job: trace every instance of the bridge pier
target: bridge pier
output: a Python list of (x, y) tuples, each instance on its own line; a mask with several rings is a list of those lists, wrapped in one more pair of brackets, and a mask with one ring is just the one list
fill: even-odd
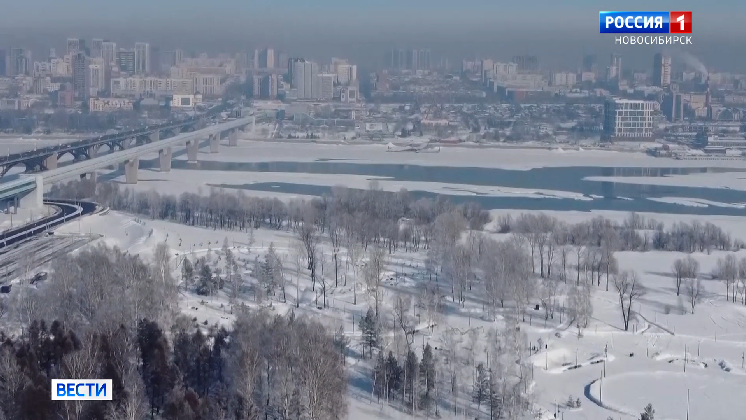
[(57, 169), (58, 167), (58, 157), (56, 153), (52, 155), (51, 155), (44, 159), (44, 168), (45, 166), (47, 170)]
[(216, 134), (210, 135), (209, 139), (210, 147), (210, 152), (213, 153), (219, 153), (220, 136), (220, 132)]
[(138, 173), (137, 173), (139, 166), (139, 158), (135, 157), (135, 158), (130, 159), (125, 162), (125, 183), (130, 184), (136, 184), (138, 180)]
[(36, 185), (35, 189), (31, 191), (24, 196), (20, 197), (20, 199), (17, 198), (16, 208), (39, 208), (43, 207), (43, 195), (44, 191), (43, 184), (43, 177), (39, 175), (31, 175), (35, 179)]
[(228, 137), (229, 141), (228, 145), (234, 147), (238, 145), (238, 137), (239, 129), (234, 129), (232, 130), (231, 130)]
[(198, 162), (199, 141), (195, 139), (196, 140), (191, 140), (186, 143), (188, 162)]
[(159, 150), (160, 172), (168, 172), (171, 170), (172, 162), (172, 148), (170, 147)]

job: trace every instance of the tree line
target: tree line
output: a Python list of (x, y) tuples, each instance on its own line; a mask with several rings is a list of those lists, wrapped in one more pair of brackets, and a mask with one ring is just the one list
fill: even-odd
[[(14, 287), (6, 317), (8, 329), (0, 334), (0, 419), (205, 419), (340, 419), (346, 416), (347, 382), (338, 340), (320, 323), (302, 317), (272, 315), (238, 306), (235, 321), (229, 330), (218, 326), (197, 327), (195, 321), (178, 314), (176, 284), (169, 271), (169, 253), (165, 245), (159, 245), (152, 263), (102, 245), (60, 258), (53, 263), (53, 279), (35, 287)], [(113, 401), (50, 401), (51, 379), (109, 377), (113, 382)]]

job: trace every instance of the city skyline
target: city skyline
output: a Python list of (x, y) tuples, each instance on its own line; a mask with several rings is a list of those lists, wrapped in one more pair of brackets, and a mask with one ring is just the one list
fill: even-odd
[[(128, 9), (113, 15), (100, 11), (87, 0), (76, 0), (63, 6), (48, 0), (35, 0), (29, 3), (4, 5), (5, 13), (0, 16), (0, 46), (21, 45), (37, 53), (52, 46), (62, 48), (66, 37), (111, 39), (124, 46), (144, 41), (167, 50), (178, 48), (187, 50), (220, 52), (250, 51), (269, 44), (292, 55), (305, 55), (327, 60), (335, 55), (346, 55), (365, 66), (378, 61), (382, 53), (389, 48), (424, 48), (447, 55), (453, 59), (484, 57), (510, 57), (521, 54), (539, 55), (544, 64), (566, 68), (579, 62), (583, 54), (594, 52), (602, 56), (615, 51), (623, 53), (628, 64), (639, 67), (649, 65), (649, 56), (660, 50), (655, 46), (615, 46), (613, 35), (598, 34), (598, 11), (603, 10), (692, 10), (694, 14), (693, 45), (684, 48), (712, 67), (733, 71), (746, 67), (746, 58), (730, 53), (737, 46), (743, 31), (737, 17), (746, 14), (746, 6), (732, 0), (706, 8), (694, 1), (659, 1), (653, 6), (641, 1), (623, 3), (578, 1), (557, 4), (544, 0), (518, 4), (498, 5), (481, 0), (468, 0), (459, 4), (459, 9), (444, 1), (426, 2), (415, 0), (402, 5), (389, 1), (345, 7), (335, 0), (326, 0), (311, 6), (292, 0), (280, 9), (266, 2), (248, 5), (226, 0), (220, 0), (207, 10), (190, 7), (187, 1), (175, 15), (172, 8), (148, 4), (148, 15), (136, 14), (141, 0), (135, 0)], [(32, 6), (47, 10), (46, 16), (54, 16), (54, 21), (22, 12)], [(220, 22), (206, 29), (201, 29), (206, 20)]]

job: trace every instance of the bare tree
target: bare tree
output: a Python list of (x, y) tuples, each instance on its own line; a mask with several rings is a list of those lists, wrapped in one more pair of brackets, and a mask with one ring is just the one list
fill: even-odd
[(702, 289), (701, 284), (701, 280), (698, 276), (695, 278), (687, 278), (685, 285), (685, 295), (689, 298), (689, 302), (691, 307), (691, 313), (694, 314), (696, 304), (698, 303), (700, 298)]
[(383, 289), (381, 286), (382, 278), (386, 262), (385, 251), (381, 248), (377, 246), (370, 247), (368, 254), (368, 259), (365, 266), (364, 275), (366, 285), (366, 289), (369, 296), (374, 302), (375, 314), (377, 318), (379, 315), (380, 306), (383, 296)]
[(732, 301), (735, 301), (736, 297), (735, 284), (738, 277), (738, 266), (736, 258), (733, 254), (729, 254), (722, 258), (718, 258), (713, 274), (717, 278), (725, 281), (726, 285), (726, 298), (731, 301), (731, 289), (733, 289), (732, 297)]
[(676, 259), (672, 266), (672, 272), (675, 279), (676, 295), (679, 296), (682, 283), (685, 276), (686, 270), (686, 262), (682, 259)]
[(617, 292), (625, 331), (628, 331), (632, 312), (632, 307), (645, 293), (642, 285), (639, 281), (637, 273), (633, 271), (621, 271), (614, 279), (614, 286)]

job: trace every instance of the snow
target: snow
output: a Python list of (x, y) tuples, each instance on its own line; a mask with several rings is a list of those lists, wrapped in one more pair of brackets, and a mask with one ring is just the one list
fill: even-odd
[[(746, 402), (739, 398), (746, 382), (743, 358), (746, 347), (746, 305), (725, 301), (725, 285), (708, 276), (724, 251), (690, 254), (699, 262), (705, 294), (692, 315), (686, 297), (677, 297), (670, 269), (675, 260), (690, 255), (674, 252), (616, 252), (620, 269), (636, 270), (648, 293), (633, 306), (634, 318), (627, 332), (623, 328), (616, 294), (604, 284), (593, 288), (594, 315), (582, 336), (559, 313), (545, 321), (543, 311), (530, 310), (521, 328), (536, 347), (540, 338), (543, 346), (529, 355), (537, 405), (547, 420), (559, 405), (566, 420), (634, 419), (651, 402), (659, 419), (686, 419), (686, 392), (690, 393), (690, 419), (736, 419), (746, 410)], [(225, 238), (238, 260), (245, 278), (251, 278), (252, 262), (273, 243), (288, 272), (287, 303), (278, 295), (270, 302), (257, 303), (251, 293), (244, 293), (243, 303), (283, 314), (291, 311), (316, 318), (335, 330), (342, 326), (352, 345), (347, 359), (350, 384), (350, 420), (412, 419), (408, 412), (380, 403), (371, 396), (370, 361), (356, 357), (361, 348), (357, 319), (368, 309), (363, 284), (353, 282), (356, 273), (343, 263), (342, 276), (348, 282), (328, 291), (329, 308), (318, 309), (323, 299), (305, 274), (301, 275), (297, 292), (291, 252), (296, 240), (293, 232), (257, 229), (250, 245), (248, 232), (213, 230), (142, 218), (114, 211), (104, 215), (94, 215), (58, 228), (58, 232), (89, 232), (103, 234), (101, 241), (150, 259), (156, 245), (165, 242), (173, 252), (175, 273), (181, 257), (188, 254), (192, 258), (210, 255), (217, 260)], [(390, 163), (451, 166), (477, 166), (522, 169), (544, 166), (711, 166), (713, 162), (655, 159), (642, 154), (588, 150), (563, 151), (444, 147), (439, 154), (386, 153), (386, 145), (359, 145), (279, 144), (242, 141), (228, 153), (200, 154), (200, 159), (244, 162), (283, 161), (314, 161), (320, 158), (349, 160), (358, 163)], [(568, 192), (422, 182), (404, 182), (384, 177), (316, 174), (173, 170), (169, 173), (141, 170), (136, 188), (178, 194), (185, 191), (207, 193), (211, 184), (239, 184), (285, 182), (330, 186), (342, 184), (363, 189), (374, 179), (382, 189), (395, 191), (401, 188), (450, 194), (592, 199)], [(427, 342), (438, 345), (441, 333), (449, 328), (486, 330), (502, 325), (503, 313), (494, 321), (486, 314), (478, 296), (470, 296), (463, 307), (448, 299), (444, 317), (431, 329), (420, 319), (415, 348)], [(396, 293), (415, 294), (417, 285), (424, 281), (425, 253), (399, 251), (390, 257), (383, 306), (389, 311)], [(223, 291), (211, 298), (182, 291), (181, 310), (200, 323), (230, 325), (233, 319), (232, 302)], [(736, 239), (746, 240), (746, 217), (639, 214), (670, 224), (697, 220), (718, 225)], [(543, 212), (572, 224), (601, 215), (618, 222), (628, 217), (628, 213), (611, 211), (573, 212), (549, 211)], [(725, 174), (704, 174), (644, 179), (644, 181), (699, 182), (721, 179), (720, 187), (727, 187)], [(718, 203), (705, 200), (663, 196), (660, 201), (699, 206), (743, 206), (739, 203)], [(523, 211), (492, 210), (493, 221), (485, 229), (487, 235), (500, 239), (509, 236), (494, 233), (498, 216), (509, 213), (515, 216)], [(568, 410), (562, 406), (569, 396), (581, 399), (581, 409)], [(452, 410), (440, 410), (443, 419), (465, 418), (462, 411), (455, 417)], [(287, 198), (290, 194), (245, 191), (249, 194)], [(462, 408), (471, 384), (465, 384), (459, 404)], [(724, 161), (716, 165), (742, 167), (744, 162)], [(746, 257), (746, 249), (735, 254), (737, 258)], [(474, 407), (469, 406), (469, 418), (475, 418)], [(470, 377), (471, 368), (466, 367), (463, 374)], [(296, 310), (296, 291), (301, 304)]]
[[(746, 408), (737, 393), (746, 385), (746, 371), (740, 367), (746, 346), (746, 306), (725, 301), (723, 284), (705, 278), (706, 297), (691, 315), (686, 299), (682, 302), (676, 297), (672, 278), (668, 273), (674, 260), (686, 255), (674, 252), (617, 252), (620, 268), (637, 270), (648, 292), (632, 310), (638, 313), (628, 332), (623, 331), (615, 294), (604, 287), (594, 288), (594, 317), (580, 339), (564, 319), (544, 321), (543, 312), (531, 311), (522, 327), (534, 345), (540, 337), (546, 347), (530, 356), (538, 406), (545, 410), (544, 418), (571, 395), (581, 399), (582, 408), (572, 410), (563, 409), (566, 420), (619, 418), (630, 419), (639, 414), (647, 403), (652, 403), (660, 419), (684, 419), (687, 388), (691, 398), (691, 418), (728, 419)], [(288, 268), (294, 236), (292, 232), (259, 229), (254, 232), (254, 243), (249, 249), (247, 232), (211, 230), (155, 220), (145, 220), (126, 214), (113, 211), (106, 215), (87, 216), (79, 222), (62, 226), (58, 231), (71, 233), (91, 231), (105, 235), (103, 241), (149, 258), (157, 243), (166, 242), (175, 255), (205, 256), (209, 253), (217, 257), (225, 237), (243, 267), (245, 275), (250, 275), (250, 262), (264, 253), (271, 241)], [(276, 298), (271, 305), (255, 303), (251, 295), (245, 296), (246, 303), (282, 314), (292, 310), (315, 318), (335, 329), (341, 325), (352, 339), (351, 350), (360, 352), (359, 332), (353, 322), (368, 309), (361, 283), (357, 285), (357, 305), (353, 304), (352, 283), (328, 292), (329, 308), (319, 310), (313, 301), (316, 297), (307, 278), (300, 280), (300, 309), (294, 309), (295, 296), (294, 271), (289, 268), (288, 304)], [(348, 360), (350, 380), (350, 419), (360, 420), (412, 418), (409, 414), (377, 402), (370, 394), (369, 361), (350, 356)], [(480, 327), (485, 330), (497, 324), (489, 320), (479, 303), (468, 301), (463, 309), (449, 300), (447, 314), (431, 334), (422, 322), (414, 343), (438, 343), (441, 332), (450, 327), (466, 330)], [(230, 325), (233, 319), (232, 304), (223, 292), (211, 298), (182, 292), (181, 309), (200, 323)], [(424, 266), (424, 254), (398, 252), (390, 260), (385, 299), (389, 301), (396, 291), (412, 292), (420, 280), (415, 273)], [(703, 217), (699, 220), (712, 222), (731, 231), (734, 236), (746, 239), (746, 220), (738, 217)], [(570, 222), (587, 219), (599, 214), (618, 220), (627, 216), (621, 212), (547, 212)], [(723, 252), (691, 254), (701, 264), (701, 273), (709, 273)], [(681, 215), (654, 215), (667, 224), (696, 217)], [(605, 366), (606, 372), (601, 396), (599, 379)], [(452, 413), (441, 412), (444, 418), (455, 418)], [(739, 251), (737, 257), (746, 256), (746, 251)], [(685, 358), (689, 363), (683, 373)]]
[(471, 147), (458, 146), (450, 147), (442, 146), (439, 154), (387, 153), (387, 144), (348, 145), (344, 144), (294, 143), (290, 148), (286, 142), (254, 141), (241, 140), (236, 147), (230, 148), (230, 160), (222, 156), (226, 153), (200, 155), (200, 159), (211, 160), (228, 160), (244, 162), (260, 162), (271, 160), (309, 162), (322, 158), (331, 159), (350, 160), (356, 163), (383, 163), (434, 166), (499, 168), (521, 170), (544, 167), (589, 166), (646, 167), (723, 167), (746, 168), (746, 161), (731, 160), (725, 161), (679, 160), (652, 157), (640, 152), (622, 152), (606, 150), (564, 150), (564, 153), (548, 149), (481, 146)]
[[(678, 174), (658, 177), (647, 177), (641, 176), (629, 177), (613, 176), (609, 177), (601, 176), (595, 176), (585, 177), (584, 180), (649, 185), (709, 188), (730, 189), (742, 191), (746, 191), (746, 175), (740, 171), (734, 171), (732, 172), (705, 172), (682, 175)], [(711, 164), (707, 166), (730, 167), (723, 164), (727, 161), (717, 162), (707, 161)], [(677, 161), (682, 163), (687, 161)]]

